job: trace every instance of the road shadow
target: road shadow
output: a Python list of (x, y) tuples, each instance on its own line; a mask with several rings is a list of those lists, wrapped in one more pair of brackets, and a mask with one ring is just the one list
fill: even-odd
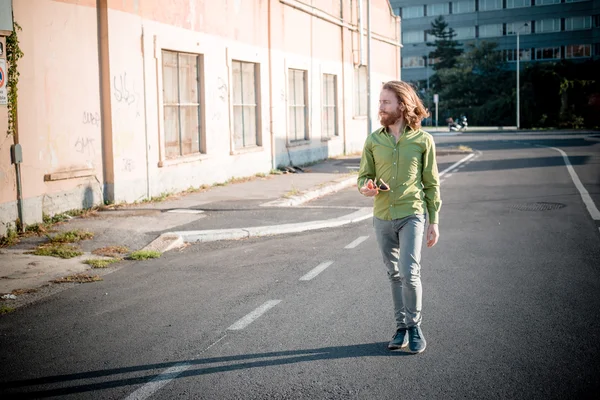
[[(387, 351), (387, 341), (354, 345), (326, 347), (310, 349), (279, 351), (195, 359), (108, 369), (52, 376), (8, 382), (3, 382), (0, 394), (11, 395), (11, 398), (28, 399), (58, 396), (131, 386), (142, 385), (151, 381), (156, 381), (177, 379), (245, 369), (273, 366), (277, 366), (322, 360), (328, 360), (367, 357), (395, 357), (408, 356), (413, 354), (402, 351)], [(43, 385), (64, 384), (77, 383), (71, 386), (51, 389), (33, 390), (35, 386)], [(110, 378), (106, 381), (87, 384), (75, 381), (95, 379), (99, 378)], [(136, 374), (147, 372), (144, 376), (128, 377), (115, 377), (124, 374)], [(168, 368), (178, 369), (183, 372), (163, 373)]]
[[(476, 172), (533, 168), (565, 166), (565, 162), (562, 156), (558, 155), (557, 156), (530, 158), (518, 158), (490, 160), (483, 160), (485, 161), (476, 160), (468, 164), (469, 165), (460, 171), (453, 170), (452, 173), (463, 172)], [(591, 157), (589, 156), (570, 156), (569, 160), (572, 165), (583, 165), (587, 164)], [(443, 171), (454, 163), (438, 163), (438, 170)]]

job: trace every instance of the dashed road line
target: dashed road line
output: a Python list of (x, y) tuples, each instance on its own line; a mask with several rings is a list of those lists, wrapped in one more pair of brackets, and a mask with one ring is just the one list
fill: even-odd
[(471, 154), (458, 161), (452, 165), (441, 172), (439, 173), (439, 177), (445, 176), (444, 175), (448, 172), (452, 170), (452, 169), (469, 160), (476, 155), (474, 154), (476, 153), (471, 153)]
[(351, 249), (356, 247), (361, 243), (367, 239), (368, 239), (369, 236), (361, 236), (343, 248), (347, 249)]
[(229, 327), (228, 330), (239, 330), (243, 329), (257, 319), (267, 311), (277, 305), (282, 300), (269, 300), (259, 307), (250, 313), (240, 319)]
[(303, 281), (307, 281), (312, 279), (322, 272), (334, 262), (332, 261), (328, 261), (322, 263), (310, 271), (299, 279), (299, 280)]

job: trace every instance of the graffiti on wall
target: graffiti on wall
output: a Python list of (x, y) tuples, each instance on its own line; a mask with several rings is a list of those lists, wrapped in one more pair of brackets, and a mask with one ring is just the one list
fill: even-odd
[(132, 78), (128, 79), (127, 72), (113, 76), (113, 91), (115, 100), (119, 103), (124, 104), (127, 106), (135, 106), (136, 117), (140, 117), (140, 104), (141, 96), (136, 87), (136, 83)]
[(94, 112), (89, 112), (85, 111), (84, 113), (83, 111), (83, 119), (82, 121), (84, 125), (92, 125), (98, 127), (100, 126), (100, 116), (98, 112), (92, 113)]

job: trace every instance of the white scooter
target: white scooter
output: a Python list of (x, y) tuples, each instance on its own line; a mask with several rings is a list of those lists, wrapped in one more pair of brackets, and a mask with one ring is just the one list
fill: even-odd
[(466, 116), (462, 116), (457, 122), (454, 122), (452, 118), (448, 119), (449, 126), (449, 130), (452, 131), (458, 131), (462, 132), (466, 131), (468, 125), (467, 118)]

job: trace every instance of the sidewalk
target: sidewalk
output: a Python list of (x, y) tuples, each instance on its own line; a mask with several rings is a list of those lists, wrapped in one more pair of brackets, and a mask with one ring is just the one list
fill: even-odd
[[(0, 300), (0, 306), (16, 308), (77, 284), (73, 283), (51, 283), (56, 279), (76, 274), (103, 276), (132, 262), (125, 260), (110, 265), (106, 268), (92, 268), (82, 261), (105, 258), (91, 253), (96, 250), (112, 246), (125, 246), (128, 253), (139, 250), (169, 251), (190, 243), (220, 240), (231, 240), (296, 232), (340, 226), (361, 221), (372, 216), (372, 207), (298, 207), (316, 198), (355, 185), (360, 159), (358, 156), (330, 159), (302, 169), (306, 172), (256, 177), (248, 181), (212, 187), (204, 191), (187, 194), (160, 202), (134, 205), (94, 212), (85, 217), (77, 217), (54, 226), (55, 231), (51, 236), (61, 232), (80, 230), (93, 233), (93, 238), (75, 243), (84, 255), (68, 259), (27, 254), (48, 239), (43, 236), (23, 237), (20, 242), (8, 248), (0, 248), (0, 295), (11, 296)], [(458, 156), (443, 152), (438, 157), (438, 163)]]

